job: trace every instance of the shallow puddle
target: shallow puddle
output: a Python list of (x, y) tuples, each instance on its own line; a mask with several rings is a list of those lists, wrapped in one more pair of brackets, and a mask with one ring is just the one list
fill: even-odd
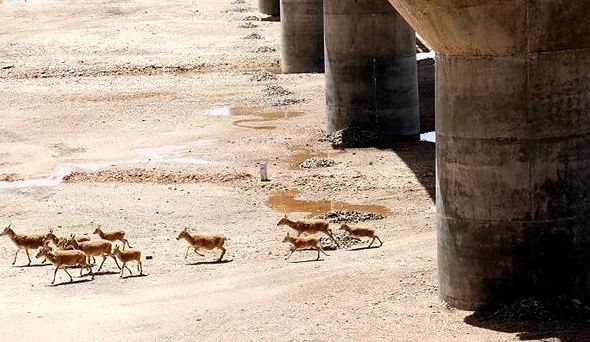
[(276, 191), (270, 193), (266, 203), (269, 208), (284, 214), (295, 212), (305, 213), (309, 213), (313, 216), (324, 214), (330, 211), (337, 210), (345, 210), (374, 213), (386, 216), (391, 213), (387, 207), (381, 205), (367, 204), (353, 204), (344, 202), (325, 200), (302, 200), (295, 198), (301, 193), (298, 191)]
[(138, 164), (178, 164), (201, 165), (209, 162), (201, 158), (189, 157), (184, 154), (192, 152), (192, 149), (208, 145), (214, 142), (210, 140), (200, 140), (187, 145), (168, 145), (151, 148), (143, 148), (135, 149), (132, 151), (141, 157), (126, 160), (109, 162), (93, 163), (66, 163), (60, 164), (54, 172), (48, 175), (40, 177), (28, 179), (12, 181), (0, 181), (0, 189), (12, 190), (17, 189), (23, 189), (37, 187), (49, 187), (56, 186), (62, 183), (65, 177), (76, 171), (87, 171), (94, 172), (106, 168), (116, 166)]
[(232, 117), (239, 116), (251, 116), (252, 118), (235, 120), (232, 124), (238, 127), (260, 130), (268, 130), (275, 129), (277, 125), (263, 125), (266, 123), (280, 120), (284, 120), (303, 115), (303, 112), (287, 111), (270, 111), (260, 108), (237, 107), (225, 106), (218, 106), (210, 109), (205, 112), (205, 115), (212, 116)]

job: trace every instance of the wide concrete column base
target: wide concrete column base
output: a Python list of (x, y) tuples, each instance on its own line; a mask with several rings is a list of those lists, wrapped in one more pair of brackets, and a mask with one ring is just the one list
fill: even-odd
[(436, 81), (437, 85), (437, 196), (438, 260), (441, 296), (449, 304), (460, 309), (475, 310), (487, 304), (509, 301), (518, 297), (563, 295), (582, 300), (590, 300), (590, 114), (590, 48), (531, 55), (490, 57), (437, 55)]

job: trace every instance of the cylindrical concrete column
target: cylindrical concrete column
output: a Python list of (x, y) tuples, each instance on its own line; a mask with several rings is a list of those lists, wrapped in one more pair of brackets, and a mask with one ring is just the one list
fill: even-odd
[(282, 53), (282, 73), (299, 73), (324, 72), (324, 42), (323, 19), (323, 0), (281, 0)]
[(279, 16), (280, 14), (280, 0), (259, 0), (259, 10), (261, 13), (273, 16)]
[(328, 132), (350, 129), (382, 134), (391, 137), (415, 135), (419, 133), (419, 116), (415, 32), (391, 6), (386, 0), (324, 0), (325, 60)]
[(487, 0), (471, 1), (469, 8), (454, 0), (390, 0), (437, 52), (436, 67), (437, 192), (438, 260), (441, 296), (451, 305), (465, 309), (476, 309), (485, 304), (510, 300), (520, 296), (565, 295), (582, 300), (590, 300), (590, 23), (590, 2), (583, 0), (507, 1), (490, 4)]

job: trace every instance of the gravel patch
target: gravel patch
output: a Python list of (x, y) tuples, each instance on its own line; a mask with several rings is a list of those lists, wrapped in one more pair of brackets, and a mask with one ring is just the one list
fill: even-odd
[(238, 26), (240, 28), (244, 28), (249, 29), (256, 28), (259, 26), (250, 22), (245, 22), (247, 23), (244, 23)]
[(380, 147), (390, 146), (400, 142), (409, 141), (417, 141), (420, 135), (404, 137), (394, 136), (386, 132), (381, 132), (372, 130), (368, 130), (349, 128), (350, 129), (340, 130), (327, 135), (318, 140), (331, 143), (333, 147), (341, 148)]
[(274, 99), (274, 100), (270, 102), (270, 106), (276, 107), (281, 106), (285, 106), (297, 104), (304, 102), (304, 100), (303, 99), (285, 98), (283, 99)]
[(292, 94), (294, 93), (285, 88), (277, 85), (268, 85), (263, 91), (265, 96), (270, 97), (283, 96), (287, 96)]
[(276, 49), (271, 47), (266, 46), (262, 46), (262, 47), (257, 48), (252, 52), (257, 53), (265, 53), (276, 52)]
[(255, 40), (260, 39), (263, 37), (259, 34), (255, 33), (252, 33), (242, 39), (250, 39), (248, 40), (257, 39)]
[(260, 18), (256, 16), (247, 16), (243, 18), (243, 21), (260, 21)]
[(333, 250), (342, 249), (346, 249), (362, 245), (363, 242), (353, 238), (345, 231), (340, 229), (336, 229), (332, 231), (332, 232), (335, 239), (339, 245), (338, 247), (330, 237), (323, 235), (320, 239), (320, 243), (323, 249), (328, 251)]
[(377, 213), (368, 212), (364, 212), (344, 210), (338, 210), (336, 211), (330, 211), (323, 215), (318, 216), (317, 218), (327, 220), (331, 223), (352, 222), (359, 222), (375, 220), (380, 220), (386, 218), (382, 215)]
[(278, 80), (277, 76), (271, 72), (264, 70), (262, 71), (258, 71), (252, 74), (252, 75), (249, 79), (249, 81), (253, 82), (257, 82), (274, 81)]
[(325, 158), (313, 157), (314, 158), (307, 159), (297, 165), (299, 165), (299, 167), (308, 169), (315, 168), (322, 168), (331, 167), (335, 165), (336, 163), (334, 160)]

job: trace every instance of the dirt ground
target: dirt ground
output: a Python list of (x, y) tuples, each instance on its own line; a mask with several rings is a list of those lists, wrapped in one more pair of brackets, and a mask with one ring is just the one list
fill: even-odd
[[(36, 1), (25, 4), (0, 4), (0, 226), (11, 224), (17, 232), (46, 232), (51, 226), (58, 235), (90, 233), (96, 224), (124, 229), (133, 247), (143, 250), (145, 277), (118, 278), (116, 266), (107, 260), (107, 271), (91, 282), (79, 277), (69, 285), (65, 273), (58, 273), (59, 286), (50, 286), (53, 266), (25, 267), (26, 255), (21, 253), (15, 267), (10, 265), (16, 249), (7, 237), (0, 239), (0, 319), (4, 341), (46, 340), (119, 341), (203, 340), (210, 341), (451, 341), (574, 340), (576, 328), (481, 326), (469, 320), (470, 313), (449, 309), (437, 296), (434, 184), (434, 144), (427, 142), (406, 143), (390, 149), (334, 150), (324, 141), (324, 75), (280, 75), (280, 24), (257, 13), (255, 0), (183, 1), (128, 0)], [(285, 213), (299, 219), (331, 209), (387, 208), (387, 218), (365, 223), (375, 227), (385, 244), (379, 248), (333, 251), (316, 263), (313, 252), (298, 253), (285, 262), (289, 247), (281, 242), (288, 229), (275, 225)], [(225, 233), (229, 238), (225, 263), (214, 263), (217, 251), (183, 260), (187, 244), (175, 239), (185, 225), (196, 231)], [(314, 155), (333, 159), (337, 164), (329, 168), (301, 169), (296, 164)], [(267, 163), (271, 182), (259, 182), (258, 163)]]

